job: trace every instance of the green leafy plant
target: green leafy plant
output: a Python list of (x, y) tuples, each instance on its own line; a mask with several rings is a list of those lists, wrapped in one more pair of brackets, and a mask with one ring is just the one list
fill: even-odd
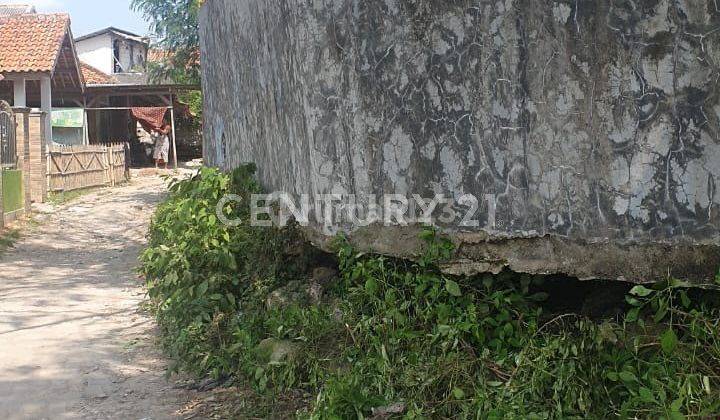
[(20, 231), (16, 229), (9, 229), (0, 231), (0, 257), (9, 249), (13, 247), (15, 242), (20, 238)]
[(249, 220), (248, 196), (261, 190), (253, 177), (255, 166), (247, 165), (230, 174), (224, 174), (214, 169), (204, 168), (192, 179), (171, 182), (169, 199), (160, 206), (152, 222), (148, 247), (141, 256), (142, 272), (147, 279), (149, 294), (161, 325), (165, 329), (168, 349), (180, 367), (196, 372), (212, 372), (216, 377), (233, 373), (238, 366), (231, 351), (237, 346), (231, 340), (242, 298), (255, 293), (260, 284), (276, 285), (283, 279), (293, 278), (302, 268), (302, 258), (296, 258), (298, 265), (286, 264), (284, 251), (297, 237), (290, 228), (282, 232), (243, 225), (236, 227), (226, 225), (220, 222), (216, 213), (219, 200), (228, 193), (245, 197), (245, 202), (235, 205), (229, 204), (222, 210), (229, 219)]
[[(227, 175), (205, 167), (193, 179), (172, 183), (169, 199), (157, 211), (151, 229), (149, 246), (141, 258), (153, 305), (164, 334), (166, 346), (180, 368), (201, 375), (234, 376), (270, 401), (275, 395), (293, 390), (306, 397), (292, 407), (305, 407), (298, 413), (282, 413), (317, 419), (370, 418), (377, 415), (411, 418), (568, 419), (579, 418), (714, 418), (720, 411), (720, 316), (716, 293), (710, 288), (700, 291), (674, 280), (657, 285), (632, 287), (627, 297), (628, 311), (614, 318), (593, 320), (576, 313), (558, 313), (547, 303), (543, 277), (506, 273), (469, 277), (448, 276), (438, 266), (453, 255), (454, 245), (437, 230), (427, 229), (421, 235), (427, 246), (416, 262), (360, 253), (341, 237), (337, 241), (338, 279), (323, 286), (321, 297), (309, 298), (310, 273), (317, 255), (306, 249), (297, 229), (229, 227), (218, 222), (215, 211), (219, 198), (230, 192), (245, 197), (260, 191), (251, 164)], [(222, 209), (228, 216), (246, 218), (250, 207), (246, 201)]]
[(198, 16), (200, 8), (203, 2), (199, 0), (132, 0), (131, 5), (132, 9), (141, 13), (148, 19), (155, 39), (153, 46), (163, 53), (162, 60), (152, 63), (148, 70), (152, 79), (157, 82), (168, 79), (176, 83), (198, 84), (200, 79), (199, 41), (198, 28)]

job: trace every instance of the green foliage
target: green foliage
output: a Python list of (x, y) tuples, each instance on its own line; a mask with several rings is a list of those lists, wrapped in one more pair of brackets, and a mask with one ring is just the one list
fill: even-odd
[(198, 15), (202, 0), (132, 0), (131, 5), (133, 9), (142, 13), (151, 23), (151, 28), (157, 40), (153, 46), (167, 53), (165, 58), (162, 62), (152, 64), (149, 69), (152, 80), (163, 80), (168, 79), (176, 83), (200, 84), (200, 76), (198, 20)]
[[(249, 220), (248, 198), (261, 190), (253, 177), (255, 167), (251, 165), (237, 169), (233, 174), (223, 174), (214, 169), (204, 168), (192, 179), (172, 182), (170, 186), (170, 197), (158, 209), (151, 226), (148, 247), (141, 256), (142, 270), (147, 279), (150, 296), (154, 303), (158, 318), (166, 333), (167, 348), (179, 364), (177, 368), (184, 368), (198, 373), (211, 372), (216, 376), (232, 373), (237, 367), (231, 356), (236, 343), (230, 342), (232, 330), (238, 321), (237, 316), (243, 297), (267, 292), (281, 280), (297, 276), (296, 270), (302, 271), (302, 267), (287, 262), (283, 251), (295, 245), (291, 239), (297, 236), (292, 227), (282, 232), (243, 225), (236, 227), (225, 225), (218, 220), (216, 209), (220, 198), (227, 194), (237, 194), (246, 201), (237, 205), (229, 204), (222, 210), (229, 219)], [(296, 261), (301, 265), (301, 256), (297, 256)]]
[(20, 238), (20, 234), (19, 230), (15, 229), (8, 229), (6, 230), (0, 230), (0, 256), (2, 256), (7, 250), (12, 248), (15, 242)]
[[(544, 278), (507, 273), (469, 278), (448, 277), (436, 265), (452, 255), (453, 244), (430, 228), (421, 235), (427, 244), (424, 255), (413, 262), (357, 253), (342, 237), (338, 241), (339, 280), (326, 288), (322, 301), (311, 302), (306, 293), (310, 256), (304, 252), (295, 230), (223, 226), (213, 216), (217, 201), (223, 194), (234, 193), (244, 197), (260, 190), (253, 177), (254, 167), (248, 166), (228, 175), (204, 168), (194, 179), (173, 184), (170, 199), (161, 206), (153, 222), (148, 250), (143, 255), (144, 271), (169, 350), (181, 367), (199, 374), (236, 375), (249, 383), (259, 395), (272, 396), (295, 388), (314, 396), (300, 416), (316, 419), (371, 418), (376, 409), (401, 406), (403, 418), (571, 419), (576, 418), (711, 418), (720, 413), (720, 322), (716, 294), (693, 292), (676, 280), (652, 287), (636, 286), (626, 298), (630, 309), (618, 319), (599, 322), (574, 314), (552, 313), (540, 288)], [(248, 208), (246, 203), (224, 209), (231, 216), (247, 216)]]
[(470, 416), (479, 409), (475, 402), (484, 389), (500, 386), (499, 378), (491, 372), (501, 372), (506, 365), (509, 370), (513, 362), (513, 355), (522, 350), (533, 332), (537, 331), (539, 309), (530, 294), (531, 278), (524, 282), (515, 283), (506, 278), (455, 279), (448, 277), (429, 265), (429, 258), (442, 256), (448, 245), (430, 231), (422, 236), (431, 242), (424, 258), (418, 264), (381, 257), (358, 255), (347, 245), (340, 249), (339, 254), (343, 283), (336, 292), (342, 299), (343, 322), (347, 327), (350, 338), (343, 350), (343, 360), (347, 360), (348, 368), (335, 371), (321, 390), (312, 416), (316, 418), (341, 418), (369, 416), (373, 407), (401, 402), (407, 403), (410, 416), (448, 417), (461, 415)]
[(187, 104), (192, 115), (196, 117), (192, 119), (197, 126), (196, 128), (200, 129), (200, 121), (202, 121), (203, 111), (203, 96), (201, 91), (189, 91), (187, 92), (183, 92), (178, 94), (178, 98), (181, 103)]
[[(146, 67), (150, 80), (157, 83), (170, 82), (180, 84), (199, 85), (201, 81), (198, 24), (198, 14), (203, 1), (199, 0), (132, 0), (131, 5), (133, 10), (141, 12), (151, 23), (151, 27), (155, 40), (152, 47), (162, 52), (162, 60), (149, 62)], [(192, 114), (197, 117), (192, 122), (197, 125), (191, 128), (197, 130), (203, 114), (203, 100), (201, 91), (189, 91), (178, 94), (180, 102), (187, 104)]]
[(49, 193), (47, 201), (49, 204), (58, 205), (65, 204), (76, 200), (81, 197), (90, 193), (95, 192), (99, 190), (99, 188), (90, 187), (92, 188), (87, 188), (69, 191), (67, 192), (55, 192)]

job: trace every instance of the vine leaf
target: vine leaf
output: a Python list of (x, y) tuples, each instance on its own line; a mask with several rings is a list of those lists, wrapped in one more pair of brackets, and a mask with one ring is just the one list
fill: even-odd
[(661, 345), (662, 349), (665, 353), (669, 355), (673, 353), (677, 347), (678, 343), (678, 338), (676, 334), (672, 328), (669, 328), (661, 337)]
[(447, 291), (451, 296), (458, 297), (462, 296), (462, 292), (458, 283), (452, 280), (448, 279), (446, 281), (445, 287)]

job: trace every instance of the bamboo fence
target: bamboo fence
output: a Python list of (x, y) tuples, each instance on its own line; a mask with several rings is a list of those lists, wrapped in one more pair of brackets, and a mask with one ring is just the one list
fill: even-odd
[(106, 145), (69, 146), (55, 145), (50, 146), (47, 160), (48, 164), (47, 174), (49, 191), (56, 192), (64, 192), (93, 187), (106, 186), (112, 186), (129, 180), (129, 173), (127, 169), (127, 155), (128, 145), (124, 143), (111, 143)]

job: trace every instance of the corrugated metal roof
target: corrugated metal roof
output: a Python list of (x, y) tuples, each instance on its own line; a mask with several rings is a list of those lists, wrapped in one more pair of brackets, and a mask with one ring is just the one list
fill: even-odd
[(25, 4), (0, 4), (0, 17), (9, 16), (13, 16), (25, 14), (33, 14), (37, 12), (34, 6)]
[(149, 43), (147, 38), (134, 33), (123, 30), (118, 28), (113, 27), (110, 27), (88, 34), (79, 37), (75, 39), (75, 42), (79, 42), (102, 35), (109, 33), (113, 34), (120, 37), (138, 42), (147, 44)]

